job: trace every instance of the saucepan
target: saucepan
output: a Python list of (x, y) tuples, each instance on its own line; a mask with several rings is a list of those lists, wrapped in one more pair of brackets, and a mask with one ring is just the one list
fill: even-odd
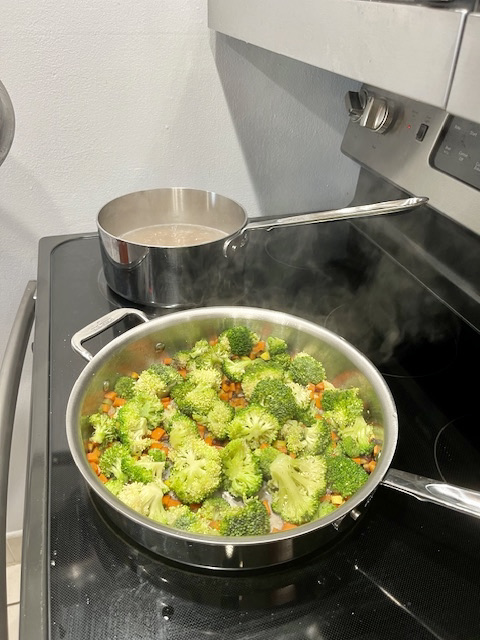
[(243, 249), (247, 241), (249, 232), (258, 229), (270, 230), (278, 226), (301, 225), (408, 211), (427, 202), (428, 198), (416, 197), (321, 212), (255, 219), (249, 219), (243, 207), (231, 199), (213, 192), (186, 188), (160, 188), (127, 194), (110, 201), (98, 212), (97, 223), (105, 279), (109, 288), (124, 299), (143, 305), (175, 309), (202, 305), (215, 294), (216, 287), (221, 293), (221, 299), (233, 300), (242, 293), (243, 273), (246, 253)]
[[(220, 569), (248, 569), (272, 566), (293, 560), (331, 542), (363, 515), (378, 486), (382, 484), (407, 493), (419, 499), (435, 503), (480, 518), (480, 493), (390, 468), (397, 442), (398, 424), (396, 407), (388, 386), (374, 365), (356, 348), (340, 336), (314, 323), (286, 313), (253, 307), (223, 306), (178, 311), (151, 320), (139, 310), (125, 308), (117, 309), (78, 332), (72, 337), (72, 347), (88, 361), (72, 389), (67, 408), (66, 421), (68, 444), (75, 463), (92, 492), (93, 497), (111, 521), (126, 535), (155, 554), (192, 566)], [(368, 410), (368, 419), (380, 426), (376, 435), (381, 444), (381, 452), (375, 469), (361, 489), (334, 512), (320, 519), (288, 531), (259, 536), (231, 537), (192, 534), (164, 526), (133, 511), (106, 489), (92, 470), (85, 454), (85, 443), (90, 434), (87, 416), (99, 409), (106, 388), (111, 387), (118, 376), (135, 370), (139, 371), (159, 360), (159, 344), (170, 352), (191, 347), (199, 339), (214, 335), (235, 324), (245, 324), (261, 336), (276, 335), (287, 340), (292, 352), (305, 351), (323, 361), (329, 380), (348, 376), (361, 395)], [(130, 314), (135, 315), (143, 322), (113, 340), (93, 356), (82, 343)]]

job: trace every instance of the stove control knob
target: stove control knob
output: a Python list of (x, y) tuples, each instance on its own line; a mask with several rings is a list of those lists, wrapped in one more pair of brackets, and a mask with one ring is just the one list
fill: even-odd
[(358, 123), (358, 125), (366, 128), (376, 133), (384, 133), (392, 123), (393, 117), (391, 105), (389, 105), (386, 99), (377, 96), (364, 90), (357, 92), (350, 91), (346, 93), (345, 100), (348, 114), (351, 120)]

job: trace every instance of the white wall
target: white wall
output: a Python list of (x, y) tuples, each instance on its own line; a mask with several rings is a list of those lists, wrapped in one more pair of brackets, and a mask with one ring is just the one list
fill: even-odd
[[(0, 169), (0, 355), (3, 351), (17, 306), (27, 281), (36, 278), (37, 243), (41, 236), (94, 231), (97, 210), (110, 199), (133, 190), (163, 186), (188, 186), (213, 190), (241, 201), (251, 216), (310, 210), (347, 204), (352, 199), (358, 168), (338, 151), (346, 123), (342, 95), (356, 83), (210, 32), (206, 23), (206, 0), (128, 0), (111, 2), (50, 0), (3, 0), (0, 25), (0, 78), (9, 92), (16, 112), (16, 136), (9, 156)], [(9, 531), (21, 528), (21, 502), (18, 495), (9, 508)], [(14, 442), (25, 441), (28, 419), (22, 415)], [(18, 467), (10, 483), (20, 487)]]

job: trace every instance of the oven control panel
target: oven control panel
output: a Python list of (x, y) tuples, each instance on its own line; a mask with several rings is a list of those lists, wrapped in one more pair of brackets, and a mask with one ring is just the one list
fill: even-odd
[(458, 179), (467, 184), (480, 190), (480, 124), (471, 122), (459, 117), (452, 117), (447, 124), (439, 138), (437, 146), (432, 157), (432, 163), (434, 167)]
[(362, 165), (380, 175), (403, 191), (415, 196), (427, 196), (430, 206), (480, 235), (480, 126), (458, 117), (454, 117), (441, 109), (365, 85), (360, 90), (378, 104), (388, 105), (389, 122), (387, 126), (372, 128), (362, 125), (361, 119), (349, 106), (356, 108), (355, 97), (346, 100), (349, 120), (342, 144), (342, 152)]

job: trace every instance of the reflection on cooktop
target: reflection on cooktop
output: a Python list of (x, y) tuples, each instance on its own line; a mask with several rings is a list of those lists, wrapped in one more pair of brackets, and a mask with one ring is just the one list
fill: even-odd
[[(445, 482), (475, 490), (480, 491), (480, 434), (477, 429), (471, 427), (478, 424), (478, 416), (471, 414), (456, 418), (444, 426), (439, 432), (435, 440), (434, 456), (438, 472)], [(472, 446), (475, 442), (476, 446)]]

